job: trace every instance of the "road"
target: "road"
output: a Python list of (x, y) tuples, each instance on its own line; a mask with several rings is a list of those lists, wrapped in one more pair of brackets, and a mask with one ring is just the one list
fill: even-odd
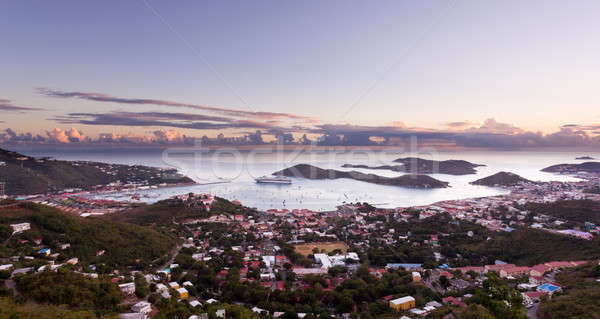
[(527, 309), (527, 317), (531, 319), (537, 319), (537, 312), (539, 305), (539, 303), (534, 303), (532, 308)]

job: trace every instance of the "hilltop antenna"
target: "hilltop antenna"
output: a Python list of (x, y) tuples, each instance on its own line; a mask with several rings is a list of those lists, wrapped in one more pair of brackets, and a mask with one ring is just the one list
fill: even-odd
[(5, 194), (5, 182), (0, 182), (0, 198), (3, 198)]

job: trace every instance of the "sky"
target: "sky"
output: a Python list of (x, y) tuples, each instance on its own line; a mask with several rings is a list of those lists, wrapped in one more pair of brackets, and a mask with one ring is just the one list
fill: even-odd
[[(241, 135), (260, 130), (265, 133), (321, 134), (363, 134), (386, 137), (436, 133), (435, 138), (470, 139), (475, 134), (493, 134), (476, 143), (494, 146), (498, 138), (519, 137), (517, 145), (581, 143), (595, 145), (600, 127), (600, 44), (598, 40), (600, 1), (469, 1), (463, 0), (417, 1), (182, 1), (175, 3), (151, 0), (132, 1), (0, 1), (0, 129), (0, 142), (27, 140), (39, 135), (38, 142), (69, 142), (106, 136), (134, 136), (148, 139), (232, 135)], [(548, 139), (558, 133), (560, 139)]]

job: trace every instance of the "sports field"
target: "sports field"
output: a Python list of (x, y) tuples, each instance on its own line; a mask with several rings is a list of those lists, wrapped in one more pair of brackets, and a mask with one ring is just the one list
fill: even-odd
[(305, 256), (313, 253), (313, 248), (318, 248), (320, 253), (323, 249), (327, 253), (332, 251), (336, 249), (340, 249), (344, 253), (346, 253), (348, 246), (343, 242), (324, 242), (320, 243), (311, 243), (296, 245), (294, 246), (296, 251), (297, 252)]

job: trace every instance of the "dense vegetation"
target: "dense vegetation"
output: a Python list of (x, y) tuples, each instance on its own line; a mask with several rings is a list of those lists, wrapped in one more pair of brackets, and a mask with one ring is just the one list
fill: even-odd
[(437, 173), (441, 174), (458, 175), (475, 174), (476, 172), (475, 167), (482, 166), (484, 165), (475, 164), (461, 160), (455, 160), (435, 161), (412, 157), (395, 159), (394, 162), (403, 163), (399, 165), (386, 165), (376, 166), (345, 164), (341, 167), (348, 168), (356, 168), (380, 170), (389, 170), (397, 172), (403, 172), (415, 174), (432, 174)]
[(46, 271), (38, 274), (28, 274), (16, 276), (15, 281), (20, 294), (26, 298), (42, 303), (48, 303), (54, 305), (67, 305), (70, 309), (86, 310), (93, 311), (98, 315), (114, 313), (118, 311), (118, 305), (122, 299), (121, 293), (117, 285), (111, 282), (109, 278), (101, 278), (97, 279), (85, 277), (81, 275), (65, 269), (58, 269), (57, 272)]
[(520, 292), (510, 287), (497, 276), (498, 275), (490, 271), (483, 283), (482, 288), (477, 288), (472, 297), (465, 299), (468, 307), (462, 308), (451, 306), (442, 307), (427, 316), (427, 319), (440, 319), (444, 318), (465, 319), (523, 319), (527, 317)]
[(526, 179), (516, 174), (509, 172), (499, 172), (484, 178), (479, 179), (471, 183), (475, 185), (494, 186), (515, 186), (521, 183), (532, 183), (532, 181)]
[(536, 214), (543, 214), (569, 221), (577, 223), (581, 225), (586, 222), (591, 222), (595, 224), (600, 224), (600, 202), (588, 200), (564, 200), (550, 203), (529, 203), (524, 206), (524, 209)]
[[(175, 244), (175, 240), (172, 235), (161, 233), (151, 228), (94, 218), (84, 218), (65, 213), (55, 208), (22, 201), (15, 206), (7, 208), (0, 208), (0, 224), (2, 229), (11, 224), (23, 222), (29, 222), (32, 229), (11, 237), (5, 245), (0, 246), (0, 256), (7, 257), (20, 252), (24, 254), (34, 254), (36, 250), (32, 247), (32, 242), (37, 238), (41, 238), (43, 244), (60, 253), (59, 261), (74, 257), (85, 263), (105, 264), (107, 268), (122, 266), (133, 266), (139, 269), (143, 269), (155, 259), (165, 256)], [(65, 250), (60, 250), (60, 244), (69, 243), (69, 248)], [(100, 250), (106, 251), (102, 256), (96, 256)], [(6, 239), (6, 234), (1, 239), (4, 243)], [(19, 239), (28, 240), (22, 244)]]
[(159, 201), (150, 205), (146, 205), (118, 214), (106, 216), (114, 221), (119, 221), (142, 225), (170, 225), (173, 221), (177, 222), (188, 219), (201, 219), (220, 214), (225, 214), (229, 215), (236, 214), (240, 214), (246, 216), (257, 216), (257, 211), (244, 206), (235, 204), (225, 199), (216, 196), (209, 212), (201, 201), (192, 199), (186, 201), (179, 199), (170, 199)]
[(39, 159), (0, 149), (0, 161), (5, 163), (0, 169), (0, 180), (6, 182), (6, 194), (12, 195), (17, 194), (37, 194), (57, 191), (69, 188), (76, 188), (89, 189), (97, 185), (105, 185), (116, 181), (127, 182), (146, 182), (153, 185), (163, 183), (184, 183), (193, 182), (190, 178), (179, 176), (175, 170), (164, 170), (143, 166), (134, 166), (89, 162), (74, 162), (46, 159)]
[[(6, 297), (0, 297), (0, 318), (23, 319), (90, 319), (97, 318), (95, 314), (91, 311), (81, 310), (73, 310), (61, 307), (50, 305), (42, 305), (32, 302), (23, 304), (15, 302), (12, 298)], [(108, 319), (108, 318), (115, 319), (119, 317), (116, 315), (106, 315), (101, 318)]]
[(574, 318), (600, 318), (600, 283), (596, 281), (600, 276), (600, 266), (597, 262), (593, 262), (574, 269), (568, 270), (564, 270), (556, 276), (556, 281), (563, 286), (564, 293), (555, 293), (551, 299), (543, 299), (538, 311), (538, 318), (543, 319)]
[(463, 160), (450, 160), (438, 161), (422, 159), (423, 158), (406, 157), (408, 158), (401, 158), (394, 160), (394, 162), (403, 163), (404, 171), (415, 174), (431, 174), (438, 173), (443, 174), (458, 175), (475, 174), (476, 172), (475, 168), (484, 165), (471, 163)]
[(492, 264), (497, 259), (512, 263), (531, 266), (540, 263), (559, 260), (583, 260), (596, 259), (600, 258), (600, 239), (589, 240), (583, 240), (542, 230), (520, 228), (512, 232), (499, 232), (490, 234), (491, 239), (479, 242), (456, 243), (454, 251), (461, 254), (463, 258), (470, 260), (475, 264)]

